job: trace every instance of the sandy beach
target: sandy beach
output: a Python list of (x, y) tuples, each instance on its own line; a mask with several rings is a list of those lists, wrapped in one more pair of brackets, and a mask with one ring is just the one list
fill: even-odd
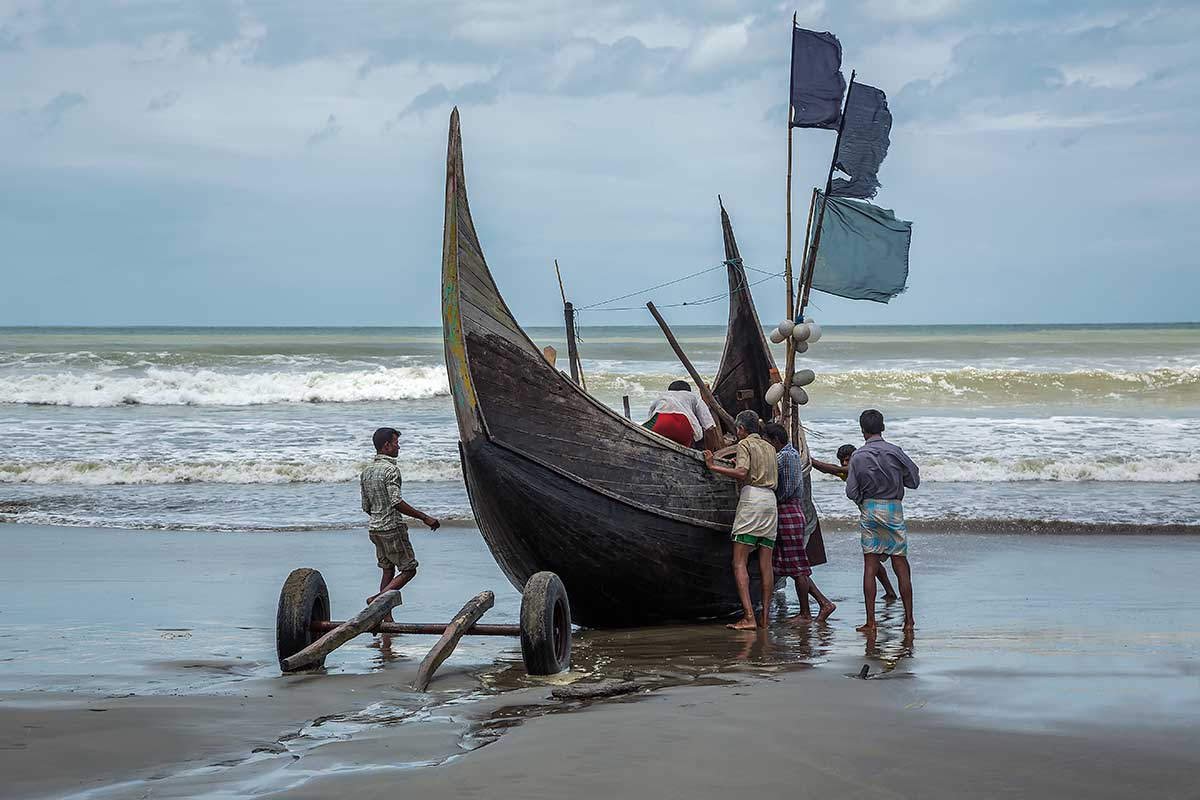
[[(0, 532), (8, 558), (0, 566), (0, 765), (3, 797), (325, 797), (351, 791), (363, 797), (390, 797), (400, 790), (445, 796), (607, 796), (614, 792), (711, 798), (753, 789), (838, 797), (977, 796), (1197, 796), (1195, 731), (1200, 719), (1200, 595), (1178, 592), (1200, 568), (1200, 538), (1185, 536), (926, 534), (915, 545), (918, 629), (911, 643), (900, 637), (898, 608), (886, 607), (874, 642), (852, 631), (861, 611), (854, 534), (830, 536), (831, 563), (816, 575), (840, 607), (828, 628), (796, 629), (778, 622), (764, 634), (732, 634), (716, 624), (577, 633), (572, 672), (544, 680), (524, 676), (515, 641), (466, 638), (425, 695), (408, 689), (430, 637), (359, 638), (330, 657), (325, 674), (283, 678), (273, 660), (273, 616), (278, 587), (294, 565), (318, 566), (330, 585), (335, 617), (356, 611), (374, 576), (361, 531), (215, 534), (5, 525)], [(480, 588), (495, 589), (498, 602), (486, 621), (515, 621), (520, 598), (499, 573), (475, 530), (415, 535), (423, 570), (406, 594), (401, 620), (442, 621)], [(637, 695), (591, 703), (554, 700), (549, 692), (560, 684), (628, 676), (645, 686)], [(41, 577), (56, 574), (77, 579), (65, 585)], [(852, 677), (869, 665), (869, 680)]]

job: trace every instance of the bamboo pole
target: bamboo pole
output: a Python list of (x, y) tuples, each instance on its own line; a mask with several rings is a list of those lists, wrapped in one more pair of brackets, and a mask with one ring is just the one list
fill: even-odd
[[(786, 291), (786, 319), (794, 320), (795, 306), (792, 266), (792, 182), (793, 158), (793, 123), (794, 109), (792, 103), (794, 95), (794, 64), (790, 63), (787, 132), (786, 224), (785, 277), (787, 286)], [(789, 365), (794, 363), (794, 342), (789, 335), (785, 344), (785, 363)], [(790, 394), (787, 390), (792, 377), (790, 369), (786, 375), (784, 396), (782, 410), (786, 413), (791, 404)], [(797, 16), (794, 11), (790, 40), (794, 40)], [(794, 59), (794, 47), (791, 48), (791, 58)]]
[(713, 412), (714, 418), (724, 424), (729, 432), (734, 432), (736, 428), (734, 420), (719, 404), (684, 352), (667, 324), (652, 302), (647, 302), (647, 307), (658, 323), (673, 350), (697, 386), (699, 394), (709, 408)]

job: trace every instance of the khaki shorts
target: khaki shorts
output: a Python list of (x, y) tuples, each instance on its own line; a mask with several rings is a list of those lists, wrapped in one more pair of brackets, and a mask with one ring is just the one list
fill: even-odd
[(378, 566), (383, 569), (393, 567), (399, 572), (403, 572), (417, 569), (418, 563), (409, 538), (407, 525), (395, 529), (383, 531), (369, 531), (369, 538), (375, 544)]

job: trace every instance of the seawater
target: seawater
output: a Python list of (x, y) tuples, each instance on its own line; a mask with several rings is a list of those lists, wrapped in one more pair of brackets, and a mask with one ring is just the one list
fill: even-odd
[[(362, 524), (354, 478), (371, 455), (369, 433), (382, 424), (403, 430), (401, 460), (409, 499), (452, 521), (468, 524), (472, 517), (458, 463), (456, 432), (438, 328), (0, 328), (0, 521), (174, 529), (263, 530), (339, 529)], [(824, 337), (800, 361), (817, 373), (803, 417), (814, 453), (831, 461), (838, 444), (860, 441), (855, 420), (864, 407), (880, 408), (888, 419), (888, 437), (905, 447), (922, 467), (925, 484), (906, 503), (914, 520), (968, 528), (974, 523), (1114, 523), (1138, 529), (1200, 524), (1196, 496), (1200, 467), (1200, 325), (827, 327)], [(582, 327), (580, 346), (588, 389), (616, 410), (627, 394), (639, 421), (658, 390), (684, 375), (656, 327)], [(724, 326), (680, 326), (676, 334), (702, 373), (713, 375), (723, 346)], [(813, 488), (823, 515), (844, 518), (852, 514), (839, 481), (819, 478)], [(566, 351), (560, 328), (530, 328), (532, 340)]]

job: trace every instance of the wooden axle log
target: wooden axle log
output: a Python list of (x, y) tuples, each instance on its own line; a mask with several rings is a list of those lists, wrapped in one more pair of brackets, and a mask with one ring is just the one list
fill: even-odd
[[(439, 623), (401, 623), (384, 621), (368, 632), (375, 633), (402, 635), (442, 635), (447, 625)], [(463, 635), (500, 636), (519, 636), (522, 632), (519, 624), (475, 624), (465, 631)], [(344, 623), (337, 621), (314, 621), (311, 625), (311, 631), (319, 634), (333, 630)]]
[(419, 667), (413, 688), (422, 692), (426, 690), (436, 669), (448, 658), (461, 638), (494, 603), (494, 592), (484, 591), (472, 599), (461, 609), (444, 629), (442, 636), (429, 652)]
[(401, 602), (401, 592), (391, 591), (381, 595), (362, 611), (324, 635), (300, 651), (280, 661), (283, 672), (295, 671), (315, 662), (319, 662), (332, 651), (351, 639), (374, 628), (393, 608)]

